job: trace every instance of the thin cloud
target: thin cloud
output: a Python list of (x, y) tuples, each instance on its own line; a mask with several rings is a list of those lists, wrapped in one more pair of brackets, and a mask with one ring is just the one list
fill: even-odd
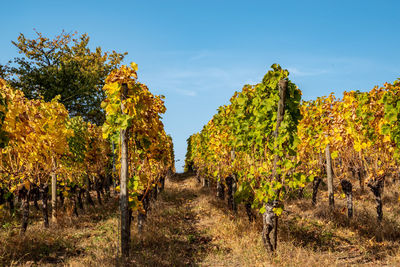
[(325, 70), (299, 70), (298, 68), (290, 67), (289, 66), (288, 71), (295, 76), (299, 77), (312, 76), (317, 76), (329, 73), (331, 71)]
[(171, 68), (162, 70), (156, 73), (152, 73), (153, 87), (156, 88), (163, 88), (164, 94), (168, 91), (185, 96), (194, 97), (207, 93), (219, 94), (223, 92), (231, 92), (232, 95), (235, 90), (240, 90), (246, 84), (256, 84), (262, 79), (262, 75), (251, 69), (233, 68), (226, 68), (226, 69), (208, 66), (201, 67), (193, 66), (186, 68)]
[(202, 79), (210, 78), (227, 78), (230, 76), (228, 72), (220, 68), (219, 68), (209, 67), (211, 68), (207, 68), (185, 69), (178, 69), (170, 70), (164, 73), (163, 75), (170, 78), (188, 79), (197, 78), (204, 78)]
[(175, 91), (182, 95), (187, 96), (193, 97), (197, 96), (197, 93), (195, 91), (189, 90), (179, 89), (175, 89)]
[(196, 61), (206, 58), (210, 56), (210, 52), (205, 50), (204, 51), (200, 51), (194, 54), (194, 55), (189, 58), (189, 61)]

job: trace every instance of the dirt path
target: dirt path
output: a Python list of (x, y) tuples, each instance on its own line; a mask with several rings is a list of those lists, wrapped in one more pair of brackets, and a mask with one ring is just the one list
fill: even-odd
[[(136, 257), (138, 265), (145, 266), (322, 266), (366, 265), (370, 266), (390, 262), (390, 257), (386, 260), (388, 251), (394, 254), (398, 246), (393, 246), (392, 252), (373, 246), (365, 248), (358, 245), (359, 239), (351, 229), (336, 225), (344, 215), (335, 214), (333, 218), (327, 218), (324, 212), (319, 215), (319, 211), (325, 211), (327, 207), (323, 204), (316, 210), (311, 206), (310, 199), (296, 200), (292, 203), (287, 205), (287, 210), (281, 220), (279, 236), (279, 248), (276, 254), (272, 255), (265, 250), (260, 236), (262, 225), (260, 215), (253, 224), (248, 221), (243, 205), (239, 206), (238, 214), (234, 214), (227, 208), (227, 202), (217, 199), (214, 187), (204, 189), (193, 176), (177, 175), (166, 183), (166, 188), (150, 213), (146, 231), (135, 243)], [(144, 251), (147, 257), (141, 256)], [(376, 254), (371, 257), (371, 251)], [(388, 245), (395, 245), (389, 242)]]
[[(165, 189), (150, 212), (144, 233), (134, 243), (134, 249), (135, 253), (133, 257), (138, 265), (149, 266), (267, 266), (262, 248), (258, 242), (259, 238), (257, 225), (248, 223), (244, 215), (236, 217), (228, 210), (224, 202), (215, 198), (213, 192), (210, 188), (202, 188), (193, 176), (177, 175), (167, 182)], [(255, 245), (262, 249), (253, 250)], [(239, 215), (243, 215), (243, 211), (239, 210)], [(254, 253), (258, 254), (254, 258)]]
[[(241, 220), (233, 219), (232, 215), (226, 208), (226, 204), (216, 199), (210, 188), (202, 188), (193, 176), (176, 175), (166, 182), (165, 189), (152, 204), (142, 233), (138, 234), (136, 218), (132, 223), (131, 236), (131, 254), (130, 258), (131, 266), (243, 266), (245, 258), (234, 247), (238, 248), (243, 244), (236, 239), (251, 228), (247, 221), (241, 225)], [(113, 194), (113, 198), (103, 201), (103, 205), (85, 206), (85, 210), (79, 210), (79, 217), (69, 217), (62, 213), (57, 224), (52, 224), (49, 229), (43, 228), (39, 211), (32, 210), (30, 224), (24, 236), (19, 236), (19, 221), (16, 219), (9, 223), (6, 230), (0, 231), (0, 266), (118, 266), (119, 237), (119, 227), (118, 196)], [(237, 256), (240, 260), (235, 259), (233, 255)], [(250, 239), (251, 235), (246, 234)]]
[(143, 233), (139, 235), (134, 228), (133, 247), (134, 254), (132, 256), (138, 265), (147, 266), (186, 266), (197, 265), (208, 252), (211, 238), (203, 228), (198, 226), (200, 219), (199, 213), (196, 210), (196, 205), (201, 194), (201, 189), (195, 185), (194, 180), (184, 176), (177, 176), (166, 182), (165, 189), (156, 201), (152, 206), (148, 216)]
[[(311, 199), (300, 199), (287, 204), (287, 210), (281, 219), (278, 250), (273, 256), (264, 249), (260, 235), (262, 227), (260, 217), (254, 223), (249, 223), (242, 204), (236, 215), (227, 209), (227, 203), (216, 198), (214, 187), (203, 188), (192, 175), (176, 175), (166, 182), (165, 189), (152, 204), (142, 233), (137, 233), (137, 221), (132, 221), (132, 228), (130, 266), (333, 266), (360, 265), (373, 266), (386, 264), (392, 266), (400, 266), (399, 245), (392, 233), (398, 233), (396, 224), (386, 222), (387, 241), (380, 243), (371, 242), (372, 230), (361, 229), (358, 225), (367, 225), (367, 222), (357, 223), (349, 227), (345, 223), (345, 215), (338, 212), (329, 217), (326, 212), (327, 208), (323, 202), (316, 208), (311, 206)], [(110, 199), (103, 201), (103, 205), (85, 206), (85, 210), (79, 210), (79, 217), (60, 216), (58, 224), (52, 224), (49, 229), (43, 228), (40, 213), (32, 209), (31, 223), (24, 236), (19, 236), (19, 220), (15, 219), (3, 224), (0, 233), (0, 266), (118, 266), (119, 256), (119, 223), (118, 196), (114, 195)], [(370, 218), (374, 211), (371, 207), (370, 215), (357, 218)]]

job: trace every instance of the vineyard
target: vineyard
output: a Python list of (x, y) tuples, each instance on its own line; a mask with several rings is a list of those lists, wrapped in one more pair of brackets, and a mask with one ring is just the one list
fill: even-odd
[[(138, 81), (137, 64), (114, 68), (108, 75), (102, 88), (105, 97), (100, 106), (105, 112), (104, 124), (97, 125), (79, 116), (72, 116), (57, 96), (50, 101), (27, 98), (22, 91), (12, 88), (6, 80), (0, 79), (0, 153), (0, 188), (1, 240), (0, 265), (37, 264), (93, 265), (101, 262), (105, 265), (173, 266), (190, 265), (265, 265), (271, 261), (279, 265), (318, 265), (319, 259), (329, 264), (400, 263), (396, 252), (399, 248), (400, 226), (397, 217), (400, 147), (400, 81), (373, 88), (370, 92), (351, 91), (338, 98), (332, 94), (303, 102), (301, 90), (289, 78), (289, 72), (275, 63), (258, 84), (245, 86), (230, 99), (230, 104), (222, 106), (202, 130), (188, 137), (184, 174), (176, 174), (172, 138), (165, 132), (161, 116), (166, 110), (163, 96), (153, 95), (145, 84)], [(5, 247), (13, 243), (14, 251)], [(293, 256), (293, 252), (308, 257)]]
[[(120, 191), (122, 208), (129, 227), (133, 216), (138, 217), (138, 228), (145, 221), (150, 202), (163, 189), (166, 177), (175, 172), (172, 139), (165, 133), (160, 114), (164, 113), (165, 109), (162, 97), (151, 94), (147, 86), (137, 81), (137, 65), (133, 62), (130, 67), (124, 66), (111, 72), (107, 78), (104, 88), (107, 96), (102, 105), (106, 112), (106, 121), (102, 127), (85, 121), (79, 116), (71, 117), (65, 107), (55, 97), (51, 102), (27, 99), (21, 91), (12, 89), (4, 80), (0, 78), (1, 96), (1, 148), (0, 211), (5, 222), (7, 213), (12, 217), (18, 214), (21, 218), (20, 234), (24, 235), (28, 228), (31, 202), (42, 213), (43, 227), (48, 228), (64, 217), (80, 216), (78, 210), (84, 210), (84, 204), (94, 206), (93, 193), (96, 195), (98, 204), (103, 205), (102, 198), (108, 200)], [(125, 167), (125, 181), (121, 182), (123, 168)], [(50, 199), (51, 205), (47, 207)]]
[[(237, 215), (238, 205), (243, 204), (249, 221), (253, 221), (258, 217), (262, 217), (262, 228), (261, 235), (265, 248), (271, 252), (278, 250), (279, 218), (285, 217), (286, 205), (296, 199), (310, 198), (313, 207), (317, 205), (318, 191), (322, 183), (327, 185), (326, 200), (329, 204), (327, 208), (331, 214), (335, 214), (335, 198), (345, 199), (346, 204), (340, 208), (348, 214), (344, 224), (350, 225), (357, 215), (354, 210), (360, 209), (354, 203), (371, 197), (375, 203), (376, 215), (367, 219), (375, 226), (370, 237), (379, 243), (388, 237), (382, 223), (384, 216), (395, 216), (395, 214), (383, 214), (384, 195), (385, 189), (398, 191), (400, 137), (399, 133), (400, 91), (400, 82), (396, 81), (392, 84), (387, 83), (368, 92), (353, 91), (344, 93), (341, 99), (337, 98), (332, 94), (309, 101), (301, 101), (301, 91), (288, 77), (290, 73), (275, 63), (259, 84), (244, 86), (241, 92), (235, 92), (228, 105), (221, 106), (202, 131), (189, 137), (185, 169), (196, 173), (197, 180), (206, 188), (214, 185), (217, 197), (224, 201), (226, 195), (228, 208)], [(396, 238), (398, 232), (389, 238)], [(359, 225), (360, 230), (366, 225)]]
[(0, 22), (2, 26), (0, 46), (0, 267), (162, 266), (241, 267), (400, 266), (400, 85), (399, 20), (400, 1), (168, 1), (3, 1)]

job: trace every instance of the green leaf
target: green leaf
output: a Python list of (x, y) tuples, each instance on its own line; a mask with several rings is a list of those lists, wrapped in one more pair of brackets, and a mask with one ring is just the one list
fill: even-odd
[(259, 212), (262, 214), (264, 214), (266, 211), (266, 209), (264, 205), (260, 208)]
[(391, 128), (389, 124), (384, 124), (381, 129), (382, 133), (382, 134), (387, 135), (391, 134), (390, 133), (390, 128)]

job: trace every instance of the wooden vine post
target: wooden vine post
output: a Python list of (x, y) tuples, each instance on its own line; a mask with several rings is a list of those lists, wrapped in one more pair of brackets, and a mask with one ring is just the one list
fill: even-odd
[[(127, 186), (129, 174), (128, 163), (128, 129), (120, 129), (121, 152), (121, 156), (120, 179), (120, 192), (121, 228), (121, 253), (124, 260), (128, 258), (129, 254), (130, 244), (130, 228), (129, 217), (128, 186)], [(124, 113), (125, 106), (122, 100), (126, 100), (128, 88), (127, 84), (122, 84), (121, 97), (121, 110), (123, 115)]]
[[(285, 109), (286, 91), (287, 93), (288, 80), (284, 79), (279, 82), (279, 97), (280, 97), (278, 106), (277, 117), (277, 121), (276, 128), (274, 133), (274, 137), (276, 141), (277, 140), (279, 135), (279, 128), (284, 117)], [(275, 251), (277, 247), (278, 221), (278, 216), (275, 216), (274, 235), (274, 240), (273, 246)], [(277, 180), (280, 180), (280, 174), (276, 174), (277, 164), (277, 163), (280, 159), (279, 155), (275, 154), (274, 157), (274, 175), (278, 176), (277, 177)], [(277, 194), (277, 202), (279, 201), (280, 191)]]
[(326, 147), (326, 168), (327, 178), (328, 190), (329, 206), (331, 210), (334, 208), (334, 197), (333, 178), (332, 165), (330, 149), (329, 143)]
[[(263, 236), (264, 244), (267, 245), (271, 252), (277, 249), (278, 220), (278, 216), (274, 213), (274, 209), (277, 205), (279, 200), (280, 190), (277, 193), (276, 201), (275, 199), (272, 203), (271, 201), (265, 204), (265, 210), (266, 210), (263, 214)], [(276, 127), (273, 134), (276, 143), (279, 136), (279, 129), (280, 125), (283, 120), (285, 111), (285, 102), (288, 83), (287, 79), (282, 79), (279, 83), (279, 100), (277, 114), (277, 120)], [(277, 181), (281, 179), (280, 175), (276, 173), (277, 168), (277, 164), (280, 159), (279, 155), (275, 153), (274, 157), (273, 174)], [(273, 238), (273, 242), (271, 243), (269, 235), (274, 230)]]
[[(226, 178), (227, 188), (228, 202), (228, 206), (232, 211), (236, 213), (237, 211), (237, 206), (234, 199), (234, 195), (237, 190), (237, 184), (235, 174), (232, 174)], [(232, 150), (231, 153), (231, 159), (232, 163), (234, 162), (235, 158), (235, 150)]]
[(115, 153), (115, 144), (113, 140), (112, 143), (112, 170), (113, 186), (115, 192), (116, 185), (117, 187), (116, 183), (116, 179), (114, 179), (116, 174), (116, 170)]
[(51, 175), (51, 197), (52, 214), (51, 212), (52, 217), (51, 218), (53, 223), (56, 223), (56, 218), (57, 200), (57, 177), (55, 172), (56, 170), (56, 160), (53, 158), (52, 162), (53, 168)]

